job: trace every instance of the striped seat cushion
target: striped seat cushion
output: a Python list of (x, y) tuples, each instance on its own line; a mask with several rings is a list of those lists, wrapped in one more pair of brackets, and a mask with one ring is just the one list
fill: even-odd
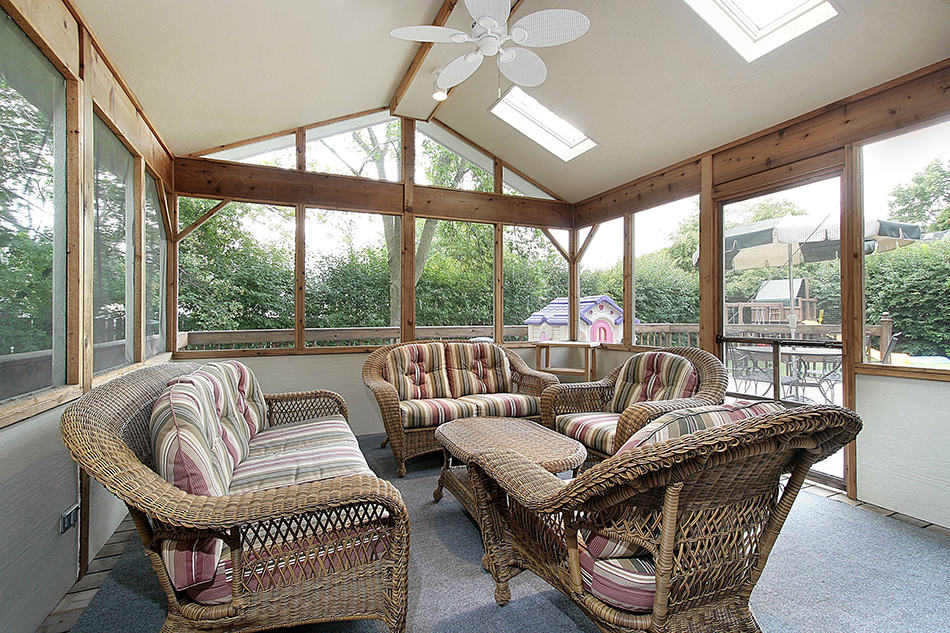
[(695, 394), (699, 386), (698, 376), (691, 362), (684, 357), (666, 352), (644, 352), (632, 356), (625, 363), (616, 380), (613, 397), (608, 409), (619, 414), (634, 403), (651, 400), (664, 400), (690, 397)]
[(263, 431), (251, 440), (248, 457), (236, 467), (229, 490), (231, 494), (268, 489), (352, 474), (372, 474), (353, 434), (344, 418), (338, 414), (275, 427)]
[(636, 432), (618, 449), (618, 453), (637, 447), (661, 442), (691, 433), (724, 425), (733, 422), (757, 416), (782, 411), (786, 408), (779, 403), (766, 401), (737, 401), (733, 403), (689, 408), (667, 413), (651, 422)]
[[(605, 603), (622, 610), (634, 612), (648, 612), (652, 610), (654, 600), (656, 572), (651, 554), (637, 546), (629, 544), (617, 547), (616, 541), (611, 541), (595, 534), (582, 530), (578, 534), (578, 548), (582, 585), (584, 590)], [(626, 554), (616, 557), (616, 553)]]
[(476, 405), (479, 416), (520, 417), (535, 416), (540, 414), (540, 399), (531, 395), (515, 393), (493, 393), (462, 396), (459, 400)]
[(509, 362), (502, 348), (490, 342), (457, 342), (445, 344), (447, 368), (452, 398), (459, 398), (467, 395), (480, 394), (488, 394), (511, 391), (511, 375)]
[(556, 419), (556, 430), (561, 433), (580, 442), (589, 448), (604, 454), (612, 454), (615, 434), (620, 414), (607, 412), (594, 412), (592, 413), (579, 413), (559, 415)]
[(436, 399), (421, 399), (407, 400), (399, 402), (401, 419), (404, 429), (433, 427), (449, 421), (461, 418), (478, 416), (478, 410), (475, 404), (451, 398), (440, 398)]
[(450, 390), (445, 358), (445, 346), (438, 342), (401, 345), (389, 351), (382, 372), (384, 378), (396, 388), (399, 400), (428, 399), (450, 397)]

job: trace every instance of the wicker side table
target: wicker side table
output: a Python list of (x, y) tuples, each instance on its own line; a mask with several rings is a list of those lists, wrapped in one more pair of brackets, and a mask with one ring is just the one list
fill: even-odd
[(444, 464), (433, 497), (437, 501), (443, 497), (443, 487), (452, 492), (466, 510), (481, 524), (473, 488), (468, 475), (467, 464), (476, 453), (489, 449), (511, 449), (534, 461), (549, 472), (558, 473), (579, 468), (587, 458), (586, 449), (581, 443), (529, 420), (498, 417), (477, 417), (457, 419), (439, 426), (434, 434), (444, 449)]

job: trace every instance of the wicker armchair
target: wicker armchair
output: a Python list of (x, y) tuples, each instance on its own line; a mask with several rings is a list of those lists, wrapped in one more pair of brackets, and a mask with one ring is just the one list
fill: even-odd
[[(362, 375), (364, 383), (374, 394), (397, 466), (397, 477), (404, 477), (406, 473), (405, 463), (408, 459), (425, 454), (443, 451), (435, 437), (436, 426), (416, 428), (405, 428), (402, 422), (397, 390), (384, 376), (383, 372), (390, 352), (404, 345), (419, 343), (431, 343), (437, 341), (412, 341), (382, 347), (374, 351), (363, 364)], [(531, 369), (522, 358), (509, 349), (495, 345), (503, 351), (509, 363), (513, 389), (518, 393), (540, 397), (547, 387), (558, 383), (558, 379), (551, 374)], [(470, 343), (465, 340), (442, 340), (441, 343)]]
[[(213, 497), (188, 494), (168, 483), (152, 470), (149, 422), (153, 404), (169, 381), (197, 370), (198, 364), (168, 363), (133, 371), (89, 392), (66, 410), (61, 424), (63, 439), (75, 462), (126, 503), (168, 602), (168, 615), (161, 631), (255, 631), (314, 622), (371, 618), (383, 620), (393, 633), (404, 631), (407, 607), (409, 532), (408, 514), (398, 491), (387, 482), (370, 475), (354, 475), (245, 493)], [(202, 605), (173, 587), (160, 552), (164, 539), (192, 539), (209, 536), (223, 539), (230, 549), (233, 577), (230, 600), (224, 604)], [(327, 390), (266, 396), (268, 426), (287, 424), (325, 415), (346, 414), (346, 406), (341, 397)]]
[[(603, 460), (616, 452), (632, 434), (660, 415), (683, 408), (723, 403), (729, 377), (721, 360), (706, 351), (689, 347), (672, 347), (655, 350), (683, 356), (691, 363), (698, 376), (699, 383), (697, 392), (692, 397), (638, 402), (627, 407), (617, 421), (612, 450), (604, 451), (585, 443), (589, 458), (594, 461)], [(564, 414), (608, 412), (609, 404), (614, 396), (615, 384), (624, 365), (619, 365), (601, 380), (592, 382), (555, 384), (544, 391), (541, 400), (541, 424), (555, 430), (557, 417)]]
[[(766, 414), (620, 453), (596, 465), (567, 483), (513, 452), (498, 450), (477, 455), (468, 467), (480, 504), (488, 566), (496, 582), (495, 599), (502, 606), (510, 600), (508, 580), (522, 568), (532, 571), (574, 601), (604, 632), (651, 632), (761, 633), (749, 608), (749, 598), (810, 466), (854, 440), (862, 424), (850, 410), (831, 406), (813, 406)], [(655, 588), (640, 613), (619, 609), (593, 596), (589, 576), (582, 576), (583, 536), (592, 534), (642, 548), (653, 565), (646, 578)], [(782, 486), (782, 474), (791, 472), (789, 479)]]

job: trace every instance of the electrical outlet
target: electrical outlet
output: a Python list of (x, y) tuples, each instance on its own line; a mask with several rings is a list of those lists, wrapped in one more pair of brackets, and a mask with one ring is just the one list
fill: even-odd
[(69, 529), (77, 524), (79, 520), (80, 504), (77, 503), (61, 515), (60, 530), (60, 534), (64, 533)]

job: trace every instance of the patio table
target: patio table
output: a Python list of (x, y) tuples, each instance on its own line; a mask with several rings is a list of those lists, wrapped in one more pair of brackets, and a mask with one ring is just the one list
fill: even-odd
[[(791, 388), (793, 399), (805, 402), (804, 389), (811, 387), (818, 388), (824, 399), (831, 404), (834, 399), (834, 384), (840, 380), (842, 357), (842, 350), (838, 348), (831, 348), (796, 346), (780, 347), (781, 359), (788, 369), (787, 381), (783, 381), (783, 385)], [(755, 363), (771, 363), (773, 358), (771, 347), (752, 345), (736, 346), (737, 351), (747, 355)], [(752, 380), (758, 380), (757, 375), (754, 371)], [(763, 381), (771, 384), (771, 380)]]

